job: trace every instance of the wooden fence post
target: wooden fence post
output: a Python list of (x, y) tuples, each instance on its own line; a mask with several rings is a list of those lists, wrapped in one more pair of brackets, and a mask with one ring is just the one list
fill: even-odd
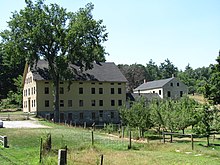
[(66, 165), (67, 163), (67, 150), (65, 149), (59, 149), (58, 154), (58, 165)]
[(41, 137), (40, 146), (40, 158), (39, 162), (41, 163), (42, 159), (42, 139)]
[(194, 150), (194, 145), (193, 134), (191, 134), (191, 140), (192, 146), (192, 150)]
[(86, 122), (84, 122), (84, 129), (86, 129)]
[(100, 165), (103, 165), (103, 153), (101, 156), (101, 160)]
[(131, 149), (131, 131), (129, 131), (129, 142), (128, 149)]
[(5, 148), (9, 147), (8, 146), (7, 136), (3, 136), (3, 147)]
[(94, 145), (94, 135), (92, 130), (92, 145)]

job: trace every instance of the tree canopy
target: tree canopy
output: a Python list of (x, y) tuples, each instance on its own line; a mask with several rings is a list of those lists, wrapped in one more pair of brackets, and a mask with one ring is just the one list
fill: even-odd
[(69, 75), (68, 63), (76, 64), (83, 68), (88, 69), (92, 68), (92, 62), (96, 61), (97, 62), (105, 61), (105, 55), (106, 53), (102, 43), (107, 40), (108, 34), (104, 25), (102, 25), (103, 20), (97, 20), (93, 19), (92, 11), (94, 8), (93, 4), (89, 3), (84, 8), (80, 8), (77, 12), (69, 12), (64, 8), (56, 4), (52, 4), (48, 5), (44, 3), (44, 0), (37, 0), (35, 3), (30, 0), (26, 0), (26, 7), (18, 12), (14, 12), (8, 24), (9, 29), (2, 32), (1, 35), (3, 48), (8, 55), (13, 59), (26, 59), (31, 66), (41, 58), (45, 59), (48, 63), (49, 67), (49, 72), (54, 84), (55, 104), (55, 121), (58, 121), (59, 117), (59, 79), (67, 79)]

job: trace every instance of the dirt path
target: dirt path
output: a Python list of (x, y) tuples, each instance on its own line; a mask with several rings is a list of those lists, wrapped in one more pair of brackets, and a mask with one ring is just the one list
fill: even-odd
[(50, 127), (42, 125), (37, 121), (30, 120), (26, 120), (24, 121), (3, 121), (3, 127), (6, 128), (50, 128)]

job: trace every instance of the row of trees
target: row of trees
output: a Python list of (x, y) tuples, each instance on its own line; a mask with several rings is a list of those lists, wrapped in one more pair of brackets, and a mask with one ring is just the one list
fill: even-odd
[(202, 135), (207, 136), (209, 146), (209, 137), (212, 132), (216, 131), (218, 132), (220, 128), (220, 124), (219, 123), (220, 117), (217, 109), (213, 108), (212, 109), (207, 105), (203, 105), (199, 104), (192, 99), (185, 96), (178, 100), (155, 100), (148, 102), (142, 98), (138, 101), (134, 102), (130, 108), (124, 107), (120, 108), (120, 114), (123, 124), (133, 128), (138, 128), (140, 131), (140, 135), (142, 136), (144, 135), (144, 131), (149, 129), (153, 127), (155, 129), (160, 133), (162, 131), (184, 131), (187, 127), (192, 127), (194, 132)]
[(188, 86), (189, 90), (189, 94), (193, 94), (196, 93), (200, 94), (204, 94), (204, 96), (210, 100), (215, 104), (219, 104), (220, 102), (220, 54), (217, 58), (217, 64), (210, 64), (210, 66), (201, 68), (193, 69), (189, 64), (186, 66), (184, 71), (180, 70), (168, 59), (167, 59), (162, 63), (158, 66), (151, 59), (145, 66), (141, 64), (123, 65), (122, 64), (118, 65), (119, 68), (123, 74), (124, 74), (128, 81), (127, 88), (128, 91), (132, 92), (133, 89), (137, 87), (144, 82), (144, 78), (146, 81), (150, 81), (168, 78), (172, 77), (172, 75), (174, 75), (178, 78), (185, 84)]

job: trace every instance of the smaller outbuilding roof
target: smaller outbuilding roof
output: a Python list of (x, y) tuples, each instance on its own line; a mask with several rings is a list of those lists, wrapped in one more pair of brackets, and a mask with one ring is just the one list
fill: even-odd
[(138, 99), (143, 98), (149, 101), (153, 100), (154, 99), (161, 99), (159, 95), (156, 93), (127, 93), (126, 96), (127, 98), (126, 99), (131, 101), (140, 100)]
[(166, 84), (172, 80), (176, 78), (174, 77), (171, 78), (158, 80), (146, 82), (142, 84), (135, 89), (133, 90), (135, 91), (139, 91), (152, 89), (161, 88)]

